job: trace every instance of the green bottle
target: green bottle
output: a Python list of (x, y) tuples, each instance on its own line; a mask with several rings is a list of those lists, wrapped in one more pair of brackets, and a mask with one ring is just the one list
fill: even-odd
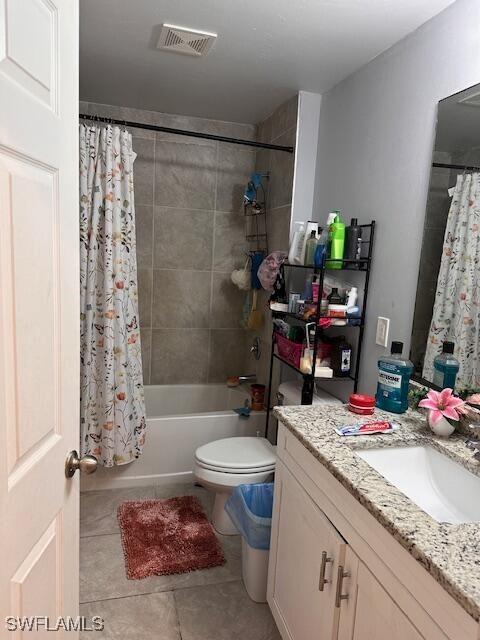
[[(342, 269), (343, 265), (342, 259), (344, 255), (345, 233), (345, 223), (342, 222), (338, 211), (329, 229), (329, 241), (330, 253), (328, 257), (332, 260), (331, 261), (327, 260), (326, 265), (326, 269)], [(333, 260), (337, 260), (339, 262), (333, 262)]]

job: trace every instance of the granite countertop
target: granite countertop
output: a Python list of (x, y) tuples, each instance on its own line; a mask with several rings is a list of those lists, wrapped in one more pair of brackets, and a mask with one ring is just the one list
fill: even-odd
[[(480, 522), (455, 525), (438, 522), (426, 513), (355, 453), (357, 449), (428, 444), (480, 476), (480, 463), (473, 458), (473, 452), (465, 446), (465, 435), (455, 434), (448, 439), (436, 437), (427, 427), (424, 415), (410, 410), (399, 416), (376, 409), (374, 416), (359, 416), (350, 412), (345, 405), (330, 406), (296, 406), (275, 408), (274, 414), (332, 474), (409, 552), (475, 620), (480, 621)], [(374, 420), (383, 419), (398, 422), (401, 427), (393, 433), (366, 436), (344, 437), (336, 435), (334, 427)]]

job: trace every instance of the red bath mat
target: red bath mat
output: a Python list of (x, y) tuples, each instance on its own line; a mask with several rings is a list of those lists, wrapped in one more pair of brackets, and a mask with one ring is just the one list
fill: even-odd
[(118, 506), (117, 514), (120, 527), (127, 575), (128, 579), (141, 579), (149, 576), (181, 573), (223, 565), (225, 561), (224, 554), (212, 527), (205, 514), (198, 499), (193, 496), (184, 496), (161, 500), (127, 501)]

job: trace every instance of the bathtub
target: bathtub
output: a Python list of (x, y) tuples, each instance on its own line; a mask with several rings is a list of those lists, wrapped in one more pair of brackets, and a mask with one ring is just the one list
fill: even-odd
[(230, 390), (225, 384), (204, 384), (200, 385), (151, 385), (145, 387), (145, 396), (147, 419), (147, 437), (142, 456), (137, 460), (129, 464), (107, 469), (99, 467), (94, 475), (81, 477), (81, 490), (93, 490), (165, 484), (178, 482), (187, 483), (193, 480), (193, 459), (195, 451), (199, 446), (217, 439), (236, 436), (264, 435), (266, 417), (265, 412), (252, 412), (248, 419), (239, 417), (233, 410), (244, 405), (245, 400), (249, 397), (248, 388), (242, 386)]

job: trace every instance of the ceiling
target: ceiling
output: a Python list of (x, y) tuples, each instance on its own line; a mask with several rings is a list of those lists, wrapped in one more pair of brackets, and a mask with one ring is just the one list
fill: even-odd
[[(282, 102), (300, 90), (324, 92), (448, 6), (453, 0), (95, 0), (80, 0), (80, 95), (82, 100), (238, 122), (257, 123), (266, 117)], [(155, 46), (160, 26), (164, 22), (218, 33), (218, 40), (207, 56), (198, 58), (157, 50)]]

